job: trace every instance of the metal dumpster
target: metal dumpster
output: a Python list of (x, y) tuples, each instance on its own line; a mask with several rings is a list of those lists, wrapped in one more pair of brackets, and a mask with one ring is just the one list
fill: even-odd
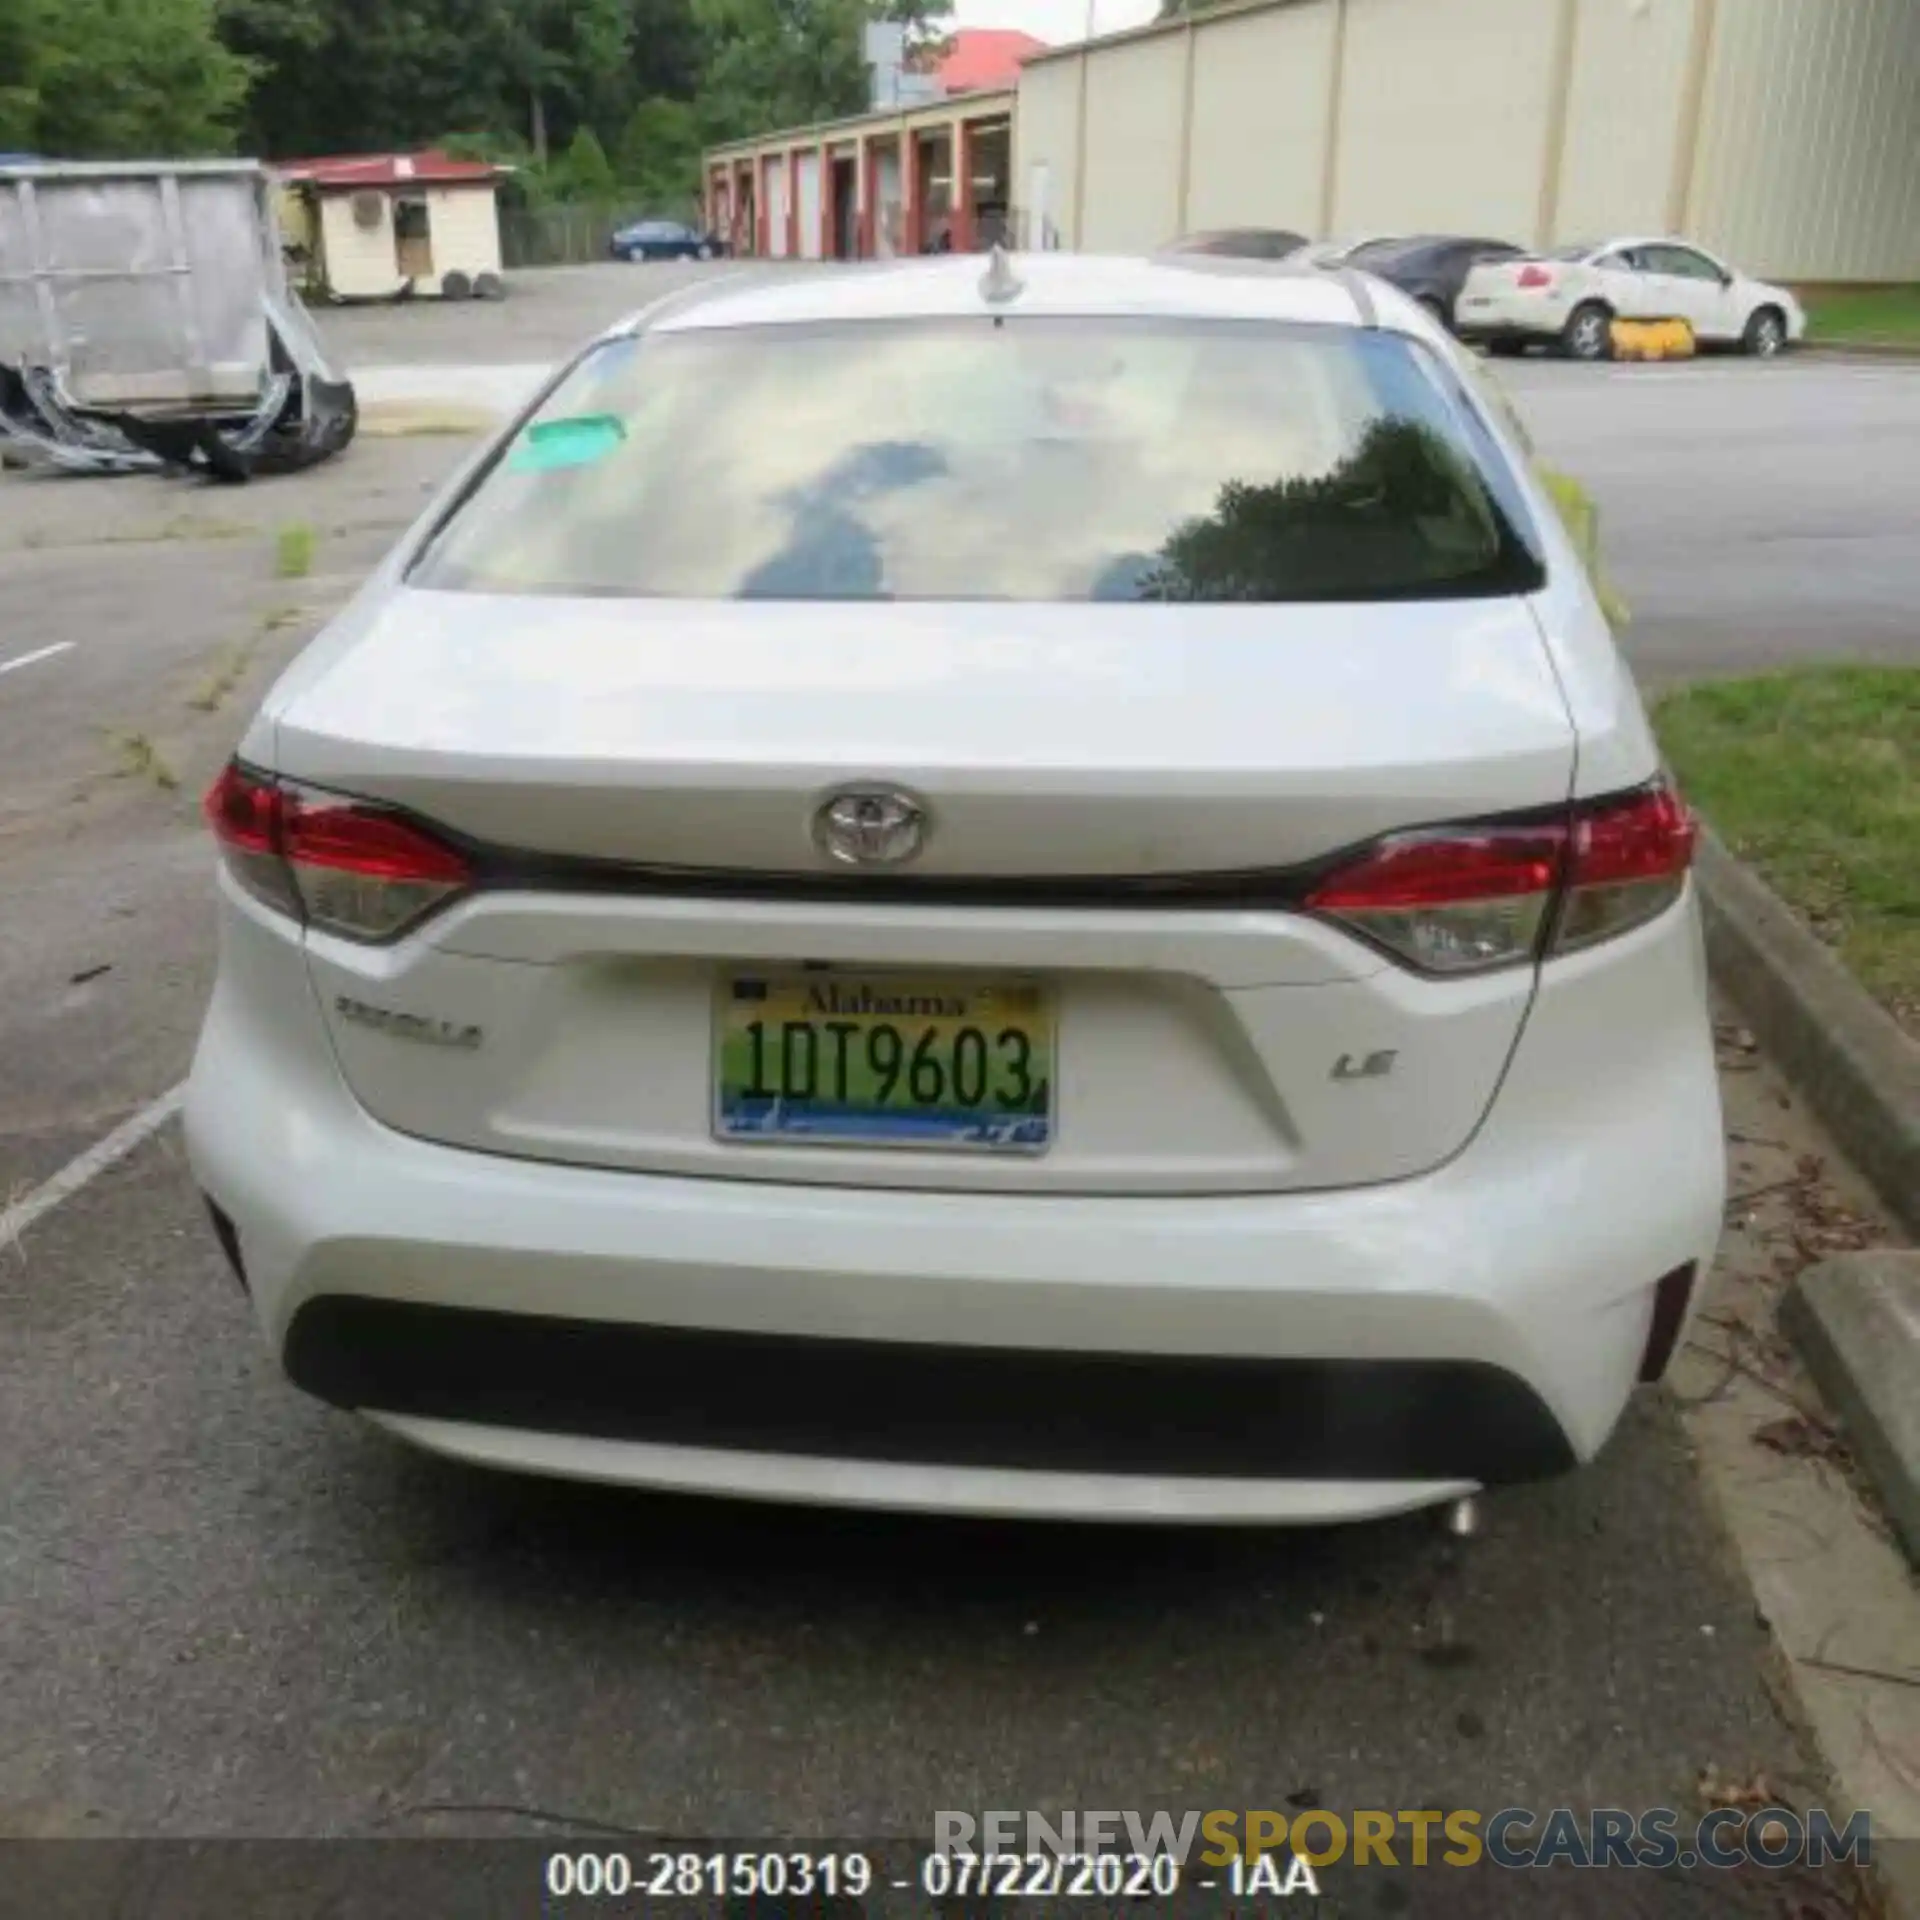
[(185, 468), (230, 481), (302, 468), (341, 450), (353, 437), (357, 417), (352, 385), (335, 371), (305, 311), (289, 294), (269, 177), (252, 161), (0, 164), (0, 462), (76, 473)]
[(286, 287), (267, 175), (254, 162), (48, 163), (0, 170), (0, 362), (54, 368), (77, 403), (113, 407), (175, 406), (250, 400), (260, 392), (269, 363), (266, 298), (286, 299)]

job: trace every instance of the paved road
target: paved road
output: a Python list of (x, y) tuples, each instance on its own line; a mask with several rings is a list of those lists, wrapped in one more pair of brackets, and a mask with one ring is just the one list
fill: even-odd
[(1762, 1680), (1763, 1634), (1667, 1413), (1642, 1406), (1595, 1471), (1503, 1498), (1490, 1535), (1461, 1549), (1428, 1519), (1318, 1533), (1165, 1533), (955, 1524), (771, 1510), (516, 1482), (420, 1459), (289, 1392), (255, 1344), (243, 1301), (211, 1255), (169, 1132), (36, 1229), (25, 1259), (0, 1263), (0, 1450), (30, 1467), (0, 1493), (10, 1552), (0, 1564), (0, 1831), (286, 1833), (532, 1831), (525, 1821), (434, 1808), (514, 1805), (633, 1826), (716, 1833), (923, 1834), (937, 1808), (1348, 1805), (1492, 1807), (1537, 1794), (1614, 1805), (1686, 1805), (1704, 1765), (1807, 1777)]
[[(346, 458), (294, 479), (231, 490), (146, 477), (112, 480), (0, 480), (0, 668), (56, 644), (69, 650), (0, 672), (0, 1202), (39, 1179), (180, 1073), (205, 999), (210, 935), (206, 864), (194, 804), (275, 672), (393, 541), (464, 442), (426, 438), (366, 443)], [(315, 530), (317, 559), (307, 579), (275, 577), (275, 530), (297, 522)]]
[[(937, 1807), (1387, 1805), (1688, 1804), (1699, 1768), (1804, 1783), (1808, 1765), (1762, 1678), (1766, 1636), (1664, 1402), (1640, 1404), (1600, 1464), (1580, 1478), (1503, 1497), (1487, 1538), (1460, 1548), (1423, 1519), (1332, 1534), (1164, 1534), (941, 1524), (780, 1512), (517, 1483), (426, 1462), (295, 1396), (277, 1380), (206, 1237), (169, 1126), (0, 1255), (0, 1833), (534, 1831), (521, 1808), (712, 1833), (920, 1834)], [(24, 1193), (182, 1072), (212, 967), (205, 854), (192, 802), (272, 672), (390, 539), (458, 445), (374, 440), (314, 476), (230, 494), (143, 480), (56, 485), (0, 479), (0, 667), (49, 645), (68, 649), (0, 674), (0, 1199)], [(1518, 379), (1546, 443), (1627, 444), (1610, 409), (1656, 391), (1573, 370), (1523, 368)], [(1721, 408), (1749, 387), (1773, 406), (1855, 376), (1813, 368), (1671, 375), (1667, 408)], [(275, 578), (273, 530), (300, 519), (321, 535), (310, 579)], [(344, 316), (386, 330), (410, 315)]]
[(1534, 360), (1498, 364), (1546, 458), (1582, 479), (1600, 504), (1606, 563), (1634, 616), (1623, 640), (1636, 669), (1648, 681), (1759, 670), (1798, 660), (1854, 658), (1920, 662), (1920, 363), (1856, 362), (1806, 355), (1764, 365), (1718, 358), (1680, 365), (1584, 367)]

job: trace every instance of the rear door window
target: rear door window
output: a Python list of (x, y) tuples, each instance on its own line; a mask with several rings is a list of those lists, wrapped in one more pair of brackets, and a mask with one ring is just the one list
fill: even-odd
[(1720, 269), (1703, 255), (1689, 248), (1662, 244), (1642, 250), (1649, 271), (1718, 284), (1722, 277)]
[(1330, 326), (1006, 318), (688, 330), (603, 342), (574, 369), (504, 449), (415, 564), (417, 585), (484, 592), (786, 600), (1299, 601), (1512, 594), (1539, 586), (1542, 568), (1512, 486), (1424, 349), (1392, 332)]

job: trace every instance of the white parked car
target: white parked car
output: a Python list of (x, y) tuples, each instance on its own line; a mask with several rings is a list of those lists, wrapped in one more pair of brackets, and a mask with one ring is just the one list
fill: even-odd
[(222, 959), (187, 1102), (191, 1162), (268, 1340), (296, 1385), (460, 1459), (609, 1481), (821, 1502), (1046, 1515), (1305, 1522), (1386, 1514), (1585, 1461), (1673, 1351), (1720, 1225), (1724, 1161), (1686, 815), (1569, 540), (1465, 356), (1393, 290), (1310, 273), (1048, 256), (915, 262), (858, 276), (705, 284), (601, 339), (455, 483), (270, 693), (207, 802), (221, 849)]
[(1517, 350), (1529, 344), (1553, 343), (1573, 359), (1596, 360), (1609, 355), (1612, 319), (1685, 319), (1702, 345), (1738, 346), (1759, 357), (1770, 357), (1805, 334), (1805, 313), (1789, 289), (1747, 277), (1692, 244), (1654, 238), (1565, 247), (1547, 255), (1477, 265), (1468, 275), (1455, 309), (1461, 337), (1489, 343), (1494, 349)]

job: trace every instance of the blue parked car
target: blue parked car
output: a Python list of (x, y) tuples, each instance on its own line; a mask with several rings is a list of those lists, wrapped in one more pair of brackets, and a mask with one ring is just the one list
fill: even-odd
[(610, 241), (610, 252), (617, 260), (640, 260), (694, 258), (704, 260), (727, 255), (730, 245), (722, 236), (698, 230), (676, 221), (651, 219), (637, 222), (614, 233)]

